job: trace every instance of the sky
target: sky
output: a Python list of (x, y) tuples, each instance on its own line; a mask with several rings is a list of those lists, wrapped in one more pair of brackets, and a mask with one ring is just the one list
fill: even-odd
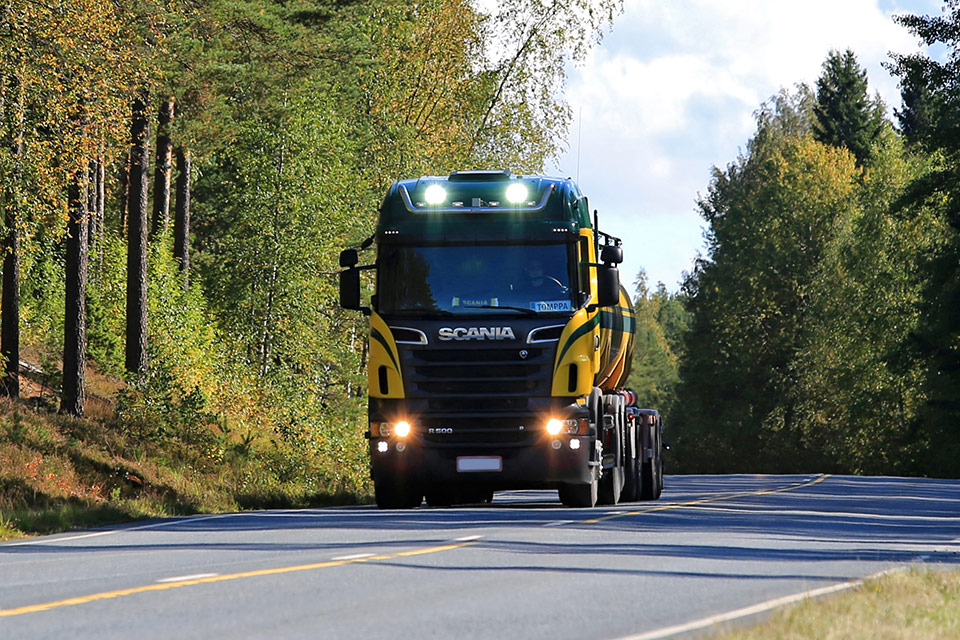
[(754, 112), (782, 88), (791, 90), (802, 81), (813, 87), (830, 50), (852, 49), (868, 74), (871, 89), (885, 101), (890, 119), (901, 101), (897, 81), (881, 65), (893, 53), (911, 53), (922, 49), (917, 39), (890, 19), (897, 13), (941, 15), (942, 0), (806, 0), (802, 3), (779, 0), (625, 0), (622, 13), (582, 65), (569, 70), (566, 96), (574, 117), (565, 151), (552, 169), (558, 175), (574, 177), (599, 214), (600, 229), (623, 239), (625, 259), (621, 267), (621, 280), (630, 292), (639, 269), (645, 269), (650, 288), (663, 281), (669, 291), (678, 291), (684, 272), (691, 272), (695, 256), (706, 253), (703, 235), (705, 225), (695, 208), (698, 195), (707, 193), (713, 167), (722, 167), (735, 160), (755, 131)]

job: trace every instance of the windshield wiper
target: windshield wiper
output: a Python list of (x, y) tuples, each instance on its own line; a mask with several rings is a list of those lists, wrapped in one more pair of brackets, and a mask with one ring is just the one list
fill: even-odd
[(494, 309), (501, 309), (512, 310), (536, 316), (537, 312), (533, 310), (521, 307), (511, 306), (479, 305), (460, 305), (464, 308)]

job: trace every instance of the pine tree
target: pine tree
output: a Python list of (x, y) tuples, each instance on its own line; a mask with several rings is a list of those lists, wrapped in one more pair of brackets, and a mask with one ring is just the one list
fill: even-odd
[(883, 123), (883, 106), (879, 99), (871, 100), (868, 95), (867, 72), (860, 67), (854, 53), (849, 49), (842, 53), (832, 50), (823, 65), (823, 72), (817, 82), (817, 99), (814, 109), (816, 120), (814, 127), (815, 138), (822, 143), (846, 148), (852, 152), (861, 166), (869, 161), (872, 146), (876, 140)]
[(189, 279), (190, 259), (189, 250), (191, 181), (191, 171), (192, 159), (190, 150), (179, 146), (176, 151), (178, 174), (176, 185), (176, 199), (174, 229), (174, 243), (173, 254), (184, 277), (184, 288), (189, 288)]
[(129, 373), (138, 377), (145, 374), (147, 363), (147, 256), (149, 137), (149, 124), (147, 113), (149, 98), (144, 94), (134, 100), (131, 122), (131, 159), (129, 172), (127, 281), (126, 336), (126, 368)]
[(65, 284), (65, 315), (61, 412), (83, 417), (85, 401), (86, 319), (86, 298), (88, 263), (88, 172), (85, 166), (73, 175), (69, 188), (69, 221), (66, 245)]

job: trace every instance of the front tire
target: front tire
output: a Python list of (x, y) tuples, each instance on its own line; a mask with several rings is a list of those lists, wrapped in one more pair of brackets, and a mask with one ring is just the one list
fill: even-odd
[(375, 498), (378, 509), (410, 509), (419, 507), (423, 500), (423, 490), (395, 478), (379, 478), (374, 480)]
[(583, 484), (569, 484), (561, 485), (558, 491), (559, 497), (562, 503), (567, 506), (577, 508), (592, 508), (597, 504), (598, 494), (598, 481), (595, 474), (591, 482)]

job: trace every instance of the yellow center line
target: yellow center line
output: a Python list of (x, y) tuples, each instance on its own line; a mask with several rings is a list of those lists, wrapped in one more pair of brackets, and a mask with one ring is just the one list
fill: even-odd
[(619, 513), (597, 518), (581, 521), (580, 524), (594, 524), (618, 518), (662, 511), (678, 509), (713, 502), (736, 499), (744, 497), (761, 496), (774, 494), (809, 487), (824, 481), (828, 478), (830, 474), (824, 474), (810, 481), (778, 489), (746, 492), (706, 498), (680, 503), (656, 506), (634, 511)]
[(105, 592), (45, 603), (9, 609), (0, 610), (0, 617), (8, 617), (49, 610), (62, 607), (72, 606), (143, 593), (161, 591), (190, 586), (264, 576), (314, 570), (364, 562), (379, 561), (440, 552), (473, 545), (477, 541), (466, 541), (459, 543), (360, 558), (337, 560), (308, 564), (258, 570), (183, 580), (166, 583), (160, 583)]

